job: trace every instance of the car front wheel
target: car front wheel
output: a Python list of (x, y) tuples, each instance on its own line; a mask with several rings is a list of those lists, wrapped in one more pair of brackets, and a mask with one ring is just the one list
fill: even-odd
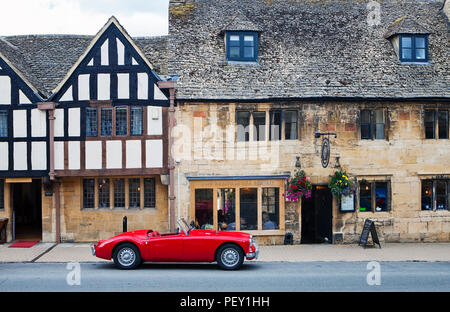
[(117, 247), (114, 253), (113, 258), (115, 265), (121, 269), (134, 269), (138, 267), (141, 263), (141, 258), (140, 253), (137, 247), (130, 243), (125, 243)]
[(244, 260), (244, 256), (243, 252), (241, 248), (233, 244), (225, 244), (219, 248), (216, 259), (218, 264), (220, 268), (227, 270), (234, 270), (239, 269), (242, 265)]

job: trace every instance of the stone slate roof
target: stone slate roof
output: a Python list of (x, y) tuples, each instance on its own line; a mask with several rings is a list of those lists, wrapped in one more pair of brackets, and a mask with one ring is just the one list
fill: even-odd
[[(381, 23), (377, 26), (368, 26), (367, 17), (370, 11), (367, 7), (368, 1), (357, 0), (171, 0), (169, 8), (169, 75), (178, 75), (176, 98), (183, 100), (235, 100), (239, 101), (256, 100), (314, 98), (387, 98), (450, 98), (450, 63), (449, 24), (442, 11), (443, 0), (389, 0), (377, 1), (381, 6)], [(226, 62), (225, 44), (222, 30), (231, 23), (240, 24), (232, 20), (238, 12), (259, 29), (259, 55), (257, 64), (237, 64)], [(430, 34), (429, 47), (430, 65), (401, 64), (391, 42), (384, 37), (403, 16), (406, 23), (398, 23), (401, 31), (418, 24)]]
[[(13, 36), (1, 37), (0, 44), (0, 51), (40, 92), (43, 97), (49, 97), (52, 91), (65, 76), (70, 69), (87, 48), (94, 36), (82, 35), (25, 35), (21, 36)], [(145, 37), (133, 38), (134, 42), (143, 52), (153, 66), (157, 74), (165, 75), (167, 72), (167, 36), (159, 37)]]

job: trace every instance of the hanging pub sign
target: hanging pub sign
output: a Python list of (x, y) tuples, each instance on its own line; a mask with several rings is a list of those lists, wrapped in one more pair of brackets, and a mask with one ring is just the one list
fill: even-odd
[(363, 228), (360, 238), (359, 245), (363, 245), (365, 249), (368, 241), (369, 236), (369, 232), (372, 236), (373, 245), (378, 244), (381, 249), (381, 245), (379, 241), (374, 221), (366, 218)]
[(327, 137), (322, 140), (321, 155), (321, 163), (323, 168), (327, 168), (329, 163), (330, 155), (330, 145), (329, 136), (334, 134), (335, 138), (337, 137), (336, 133), (332, 133), (328, 132), (324, 133), (319, 132), (315, 132), (315, 138), (319, 138), (326, 135)]

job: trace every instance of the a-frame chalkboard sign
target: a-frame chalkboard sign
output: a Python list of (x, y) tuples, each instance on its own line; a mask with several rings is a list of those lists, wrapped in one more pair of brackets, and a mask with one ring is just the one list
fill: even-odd
[(381, 245), (379, 241), (374, 221), (366, 218), (363, 228), (360, 238), (359, 245), (363, 245), (365, 249), (367, 243), (370, 232), (372, 236), (372, 240), (374, 244), (378, 244), (381, 249)]

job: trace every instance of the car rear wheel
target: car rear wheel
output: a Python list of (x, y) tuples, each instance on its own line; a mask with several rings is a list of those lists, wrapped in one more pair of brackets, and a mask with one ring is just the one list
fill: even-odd
[(232, 244), (225, 244), (219, 248), (216, 259), (218, 264), (220, 268), (227, 270), (234, 270), (239, 269), (242, 265), (244, 261), (244, 254), (242, 250), (239, 246)]
[(117, 247), (114, 253), (113, 258), (115, 265), (121, 269), (134, 269), (138, 267), (142, 263), (140, 253), (137, 247), (130, 243), (124, 243)]

